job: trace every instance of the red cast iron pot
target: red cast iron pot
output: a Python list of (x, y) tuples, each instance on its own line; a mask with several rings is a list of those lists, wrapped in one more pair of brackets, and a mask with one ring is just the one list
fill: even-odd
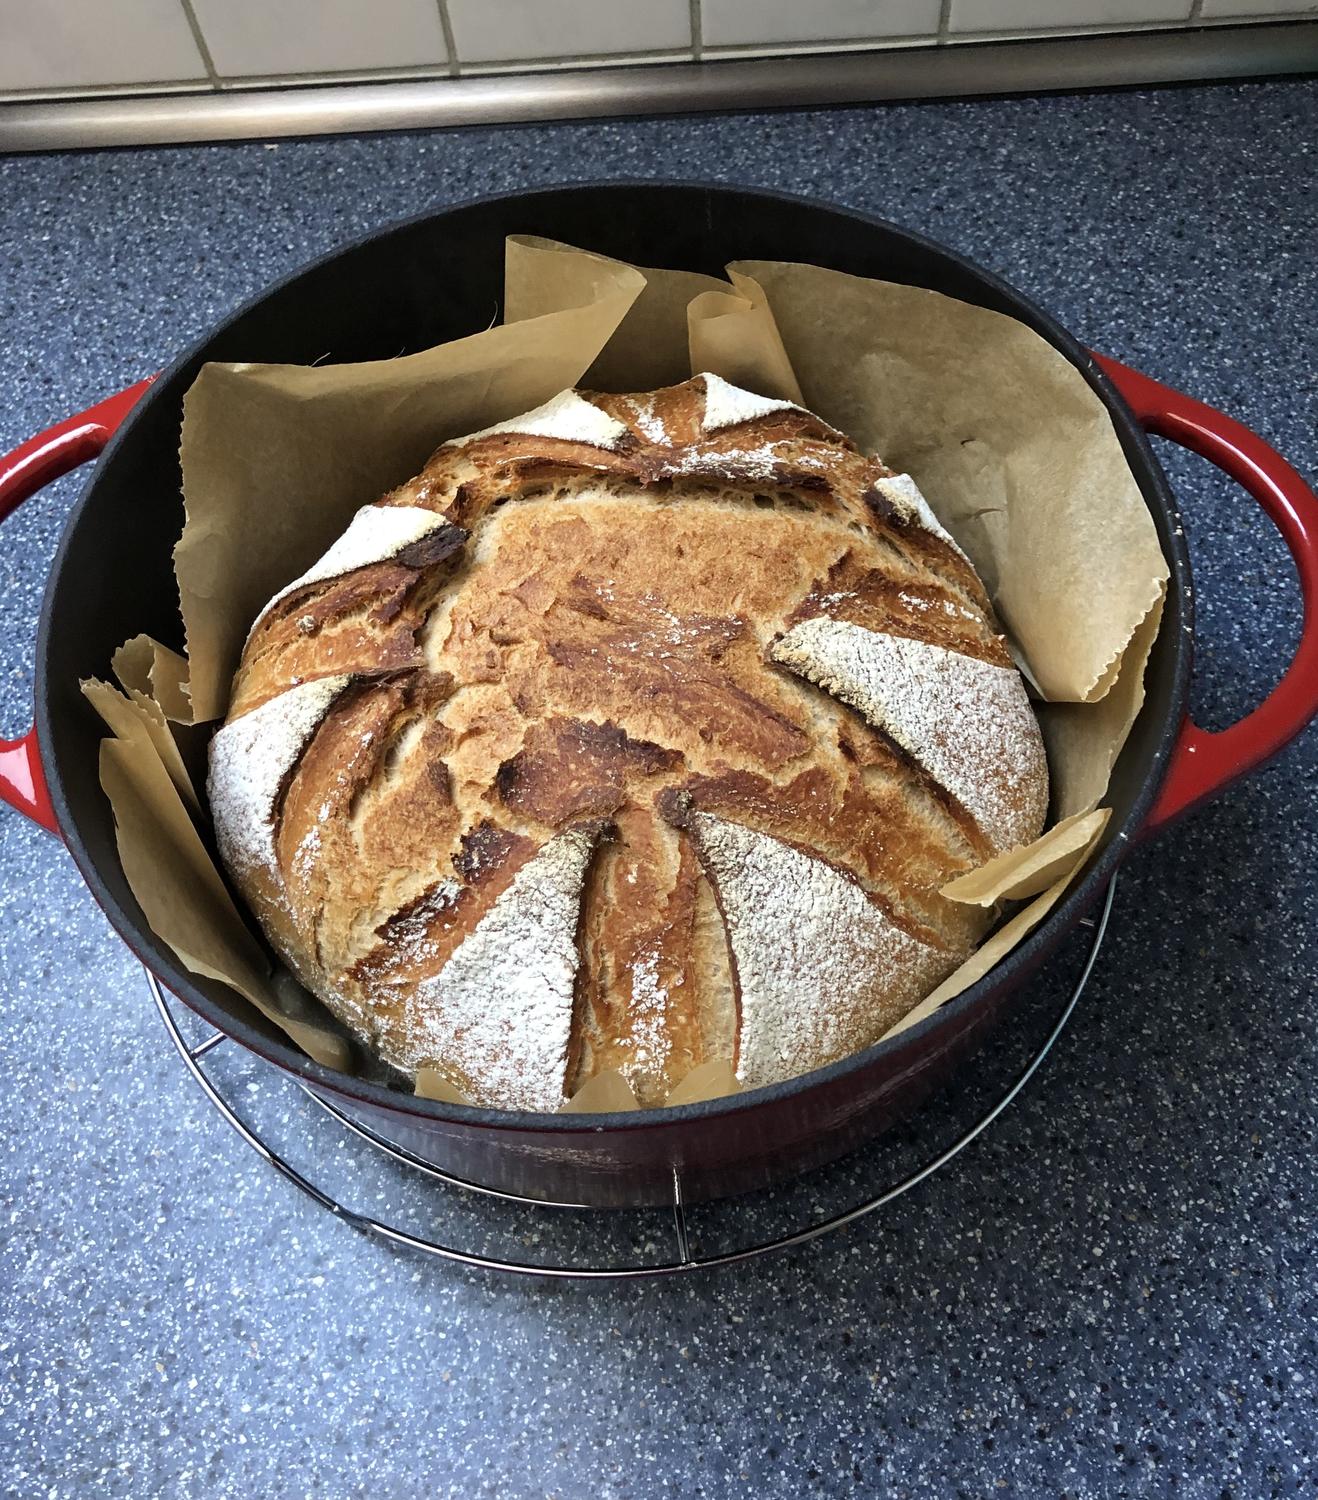
[[(575, 187), (489, 199), (438, 212), (377, 232), (274, 285), (185, 353), (160, 378), (134, 386), (24, 444), (0, 464), (0, 515), (72, 467), (101, 455), (83, 497), (70, 515), (45, 594), (37, 652), (36, 728), (0, 749), (0, 791), (11, 804), (62, 838), (117, 931), (160, 980), (207, 1020), (365, 1125), (454, 1175), (488, 1187), (543, 1199), (598, 1207), (671, 1201), (676, 1179), (688, 1201), (748, 1189), (841, 1154), (908, 1113), (957, 1059), (976, 1045), (1025, 977), (1058, 946), (1105, 885), (1132, 841), (1170, 822), (1277, 752), (1318, 709), (1318, 501), (1299, 475), (1258, 437), (1230, 418), (1079, 345), (1060, 325), (1002, 281), (939, 245), (882, 221), (794, 197), (715, 186), (626, 183)], [(1112, 820), (1086, 871), (1033, 934), (976, 985), (900, 1037), (801, 1078), (725, 1100), (603, 1117), (499, 1112), (428, 1102), (316, 1066), (223, 987), (190, 974), (151, 931), (123, 877), (97, 767), (102, 725), (78, 692), (79, 677), (106, 674), (113, 649), (138, 630), (181, 646), (171, 551), (182, 524), (177, 443), (183, 396), (205, 360), (311, 363), (385, 358), (481, 330), (501, 298), (503, 242), (508, 233), (530, 233), (581, 244), (628, 261), (716, 273), (740, 257), (804, 261), (934, 289), (1018, 318), (1059, 349), (1103, 400), (1156, 525), (1172, 576), (1164, 623), (1147, 671), (1147, 700), (1111, 779)], [(1280, 529), (1295, 559), (1306, 610), (1302, 638), (1290, 668), (1267, 701), (1226, 732), (1206, 733), (1186, 718), (1193, 606), (1186, 540), (1147, 433), (1177, 440), (1233, 476)]]

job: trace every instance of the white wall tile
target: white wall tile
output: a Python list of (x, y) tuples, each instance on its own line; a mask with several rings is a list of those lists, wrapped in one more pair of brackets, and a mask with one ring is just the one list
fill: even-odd
[(61, 0), (0, 0), (0, 89), (53, 88), (105, 84), (142, 83), (205, 78), (205, 68), (179, 0)]
[(193, 0), (194, 11), (217, 71), (222, 76), (275, 75), (445, 64), (447, 56), (436, 0)]
[(1220, 19), (1236, 17), (1270, 16), (1283, 13), (1305, 15), (1318, 15), (1318, 0), (1204, 0), (1201, 14), (1204, 19)]
[(1185, 20), (1190, 12), (1190, 0), (953, 0), (950, 16), (950, 32), (1005, 30), (1015, 32), (1039, 29), (1062, 29), (1094, 25), (1116, 26), (1155, 22), (1173, 22)]
[(937, 34), (940, 9), (939, 0), (814, 0), (807, 5), (798, 0), (702, 0), (702, 38), (705, 45), (765, 44)]
[(514, 59), (665, 50), (686, 50), (691, 44), (688, 0), (448, 0), (457, 53), (462, 62), (491, 62)]

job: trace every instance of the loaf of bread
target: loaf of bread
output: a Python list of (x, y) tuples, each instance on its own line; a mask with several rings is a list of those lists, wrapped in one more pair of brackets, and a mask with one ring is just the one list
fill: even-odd
[(728, 1059), (745, 1087), (768, 1084), (831, 1062), (874, 1041), (975, 948), (986, 918), (939, 895), (946, 881), (1041, 832), (1049, 793), (1038, 725), (979, 578), (915, 487), (806, 410), (704, 376), (640, 396), (565, 392), (537, 410), (440, 447), (417, 478), (359, 512), (323, 558), (269, 601), (247, 638), (227, 720), (211, 742), (209, 792), (222, 858), (274, 946), (302, 981), (385, 1061), (409, 1076), (426, 1066), (482, 1105), (553, 1112), (600, 1070), (619, 1069), (643, 1104), (658, 1103), (698, 1063)]

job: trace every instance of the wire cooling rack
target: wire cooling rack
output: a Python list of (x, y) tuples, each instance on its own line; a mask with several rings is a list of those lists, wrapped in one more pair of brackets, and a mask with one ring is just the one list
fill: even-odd
[[(1082, 919), (1078, 952), (1069, 956), (1079, 970), (1021, 1064), (1019, 1056), (997, 1059), (1001, 1079), (979, 1072), (967, 1095), (971, 1118), (932, 1119), (928, 1105), (909, 1124), (853, 1156), (772, 1191), (692, 1206), (685, 1204), (676, 1169), (670, 1208), (625, 1210), (549, 1204), (490, 1189), (447, 1174), (379, 1135), (216, 1031), (189, 1041), (195, 1018), (147, 972), (152, 997), (179, 1057), (216, 1111), (255, 1153), (315, 1203), (361, 1232), (408, 1251), (481, 1270), (586, 1282), (620, 1281), (696, 1272), (744, 1262), (837, 1232), (892, 1203), (946, 1167), (997, 1120), (1029, 1083), (1069, 1023), (1087, 986), (1107, 933), (1116, 880), (1109, 884), (1097, 917)], [(950, 1140), (934, 1149), (925, 1138), (931, 1126)], [(777, 1232), (762, 1233), (761, 1226), (782, 1223)]]

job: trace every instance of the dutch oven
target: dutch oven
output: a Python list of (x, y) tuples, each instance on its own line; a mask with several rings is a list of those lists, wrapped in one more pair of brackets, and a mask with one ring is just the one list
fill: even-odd
[[(45, 593), (37, 644), (35, 728), (19, 741), (0, 743), (0, 795), (63, 840), (116, 931), (160, 981), (208, 1021), (354, 1119), (448, 1173), (486, 1187), (552, 1201), (600, 1207), (671, 1201), (676, 1186), (688, 1201), (749, 1189), (844, 1153), (908, 1113), (1005, 1011), (1023, 980), (1058, 947), (1102, 891), (1127, 851), (1277, 752), (1318, 709), (1318, 501), (1299, 475), (1265, 442), (1230, 418), (1080, 345), (1060, 324), (1000, 279), (931, 240), (874, 218), (793, 196), (708, 185), (624, 183), (578, 186), (483, 199), (384, 228), (274, 284), (181, 355), (168, 369), (30, 440), (0, 462), (0, 516), (76, 464), (99, 459), (65, 528)], [(79, 692), (79, 678), (104, 675), (115, 648), (140, 630), (182, 647), (171, 552), (183, 524), (178, 448), (183, 396), (206, 361), (314, 363), (329, 346), (343, 362), (384, 359), (480, 331), (501, 298), (504, 237), (515, 232), (563, 240), (630, 262), (718, 274), (733, 259), (792, 260), (928, 288), (1020, 320), (1064, 354), (1103, 401), (1152, 516), (1172, 576), (1162, 626), (1147, 669), (1147, 698), (1115, 768), (1107, 799), (1114, 812), (1088, 866), (1034, 932), (976, 984), (910, 1030), (828, 1067), (768, 1088), (698, 1104), (609, 1115), (501, 1112), (429, 1101), (319, 1067), (221, 985), (191, 974), (149, 928), (124, 877), (97, 765), (103, 725)], [(1297, 565), (1306, 614), (1295, 660), (1267, 701), (1225, 732), (1205, 733), (1186, 716), (1192, 648), (1192, 596), (1187, 544), (1170, 489), (1149, 442), (1149, 433), (1179, 441), (1233, 476), (1280, 529)]]

